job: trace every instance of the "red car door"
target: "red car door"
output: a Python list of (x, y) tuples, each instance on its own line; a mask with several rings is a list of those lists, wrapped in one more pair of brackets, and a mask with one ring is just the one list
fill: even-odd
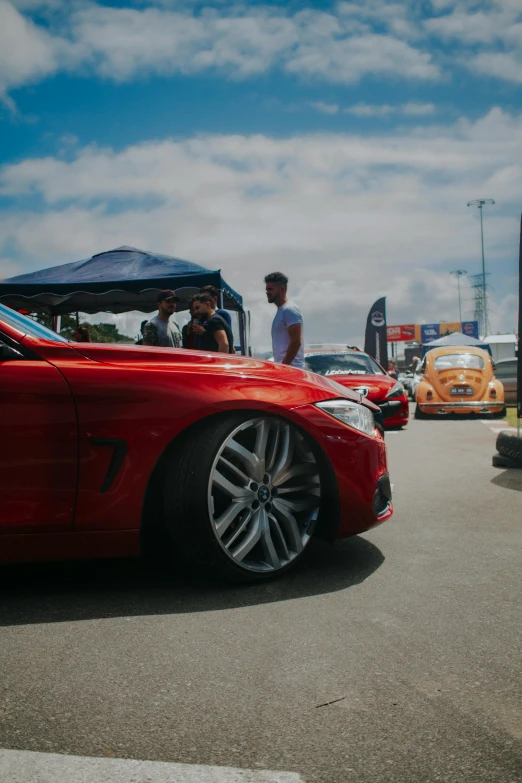
[(59, 371), (43, 359), (13, 352), (13, 342), (0, 333), (0, 534), (54, 532), (70, 530), (72, 526), (77, 482), (78, 440), (75, 406), (69, 387)]

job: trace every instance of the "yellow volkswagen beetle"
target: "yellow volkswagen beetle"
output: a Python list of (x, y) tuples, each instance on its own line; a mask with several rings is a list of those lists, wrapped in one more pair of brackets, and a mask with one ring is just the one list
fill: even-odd
[(415, 389), (416, 409), (414, 418), (422, 418), (429, 414), (444, 415), (451, 413), (501, 416), (505, 415), (504, 389), (502, 383), (494, 377), (494, 366), (488, 351), (474, 347), (448, 347), (430, 349), (423, 360), (420, 368), (421, 378)]

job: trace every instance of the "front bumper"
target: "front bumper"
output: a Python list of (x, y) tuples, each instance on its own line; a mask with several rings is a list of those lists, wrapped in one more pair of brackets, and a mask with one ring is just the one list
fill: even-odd
[(403, 426), (407, 424), (409, 419), (409, 403), (408, 398), (405, 396), (400, 398), (378, 401), (374, 401), (380, 408), (384, 418), (384, 427), (390, 427)]
[(493, 409), (501, 410), (504, 406), (504, 401), (459, 401), (449, 402), (443, 401), (435, 402), (431, 401), (429, 402), (419, 401), (418, 404), (421, 409), (428, 408), (432, 410), (445, 409), (461, 411), (465, 409), (490, 412)]
[(287, 411), (287, 415), (299, 426), (307, 431), (320, 447), (332, 470), (331, 506), (328, 538), (343, 538), (363, 532), (387, 520), (394, 513), (389, 484), (385, 442), (380, 436), (370, 437), (351, 428), (313, 405), (306, 404)]

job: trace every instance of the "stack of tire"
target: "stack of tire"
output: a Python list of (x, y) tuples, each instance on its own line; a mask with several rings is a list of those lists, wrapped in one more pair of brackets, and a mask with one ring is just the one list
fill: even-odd
[(522, 438), (515, 436), (501, 430), (497, 437), (496, 446), (499, 453), (493, 457), (493, 465), (499, 467), (514, 468), (518, 468), (522, 469)]

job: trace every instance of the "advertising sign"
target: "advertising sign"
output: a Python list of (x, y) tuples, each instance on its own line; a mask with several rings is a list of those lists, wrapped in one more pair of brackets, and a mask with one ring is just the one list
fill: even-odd
[(405, 325), (387, 326), (387, 342), (394, 342), (411, 341), (415, 339), (415, 324), (409, 324)]
[(473, 337), (479, 339), (478, 321), (468, 321), (466, 322), (462, 322), (462, 333), (469, 337)]
[(457, 332), (461, 332), (470, 337), (479, 338), (478, 329), (478, 321), (467, 321), (465, 322), (444, 322), (418, 325), (420, 324), (395, 325), (387, 327), (387, 342), (401, 342), (416, 341), (425, 344), (444, 336)]
[(383, 297), (374, 303), (368, 315), (365, 336), (365, 345), (364, 350), (386, 369), (388, 367), (387, 344), (386, 313), (386, 298)]
[(421, 339), (423, 345), (437, 339), (440, 337), (440, 323), (434, 323), (430, 324), (421, 324)]
[(462, 331), (462, 324), (459, 322), (440, 322), (440, 336), (443, 337), (453, 333)]

